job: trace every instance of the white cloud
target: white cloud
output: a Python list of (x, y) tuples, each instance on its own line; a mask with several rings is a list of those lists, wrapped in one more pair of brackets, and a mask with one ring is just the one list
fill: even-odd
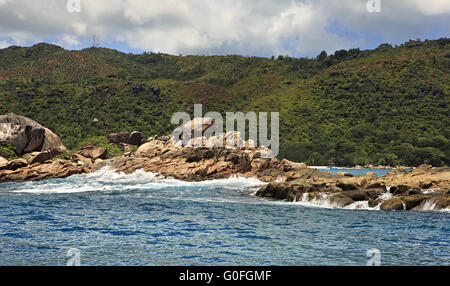
[(427, 15), (429, 15), (450, 14), (450, 1), (448, 0), (425, 0), (427, 1), (421, 0), (408, 0), (408, 4), (413, 6), (421, 12)]
[(3, 49), (8, 47), (12, 45), (8, 42), (6, 41), (0, 41), (0, 49)]
[(175, 54), (235, 54), (268, 56), (282, 54), (288, 54), (296, 56), (315, 56), (322, 50), (332, 52), (338, 49), (371, 46), (380, 41), (389, 41), (398, 43), (417, 38), (435, 37), (436, 31), (442, 36), (448, 36), (450, 0), (401, 0), (393, 1), (381, 0), (382, 13), (369, 13), (366, 9), (366, 0), (233, 0), (173, 0), (165, 1), (131, 0), (100, 0), (92, 1), (82, 0), (81, 13), (69, 13), (66, 9), (66, 0), (37, 0), (33, 1), (21, 0), (0, 0), (0, 39), (10, 39), (18, 44), (33, 43), (49, 39), (68, 48), (87, 46), (94, 34), (104, 42), (125, 41), (131, 48), (149, 51), (157, 51)]
[(75, 35), (63, 35), (58, 39), (59, 40), (55, 43), (61, 46), (63, 46), (70, 49), (76, 48), (81, 44), (80, 42)]

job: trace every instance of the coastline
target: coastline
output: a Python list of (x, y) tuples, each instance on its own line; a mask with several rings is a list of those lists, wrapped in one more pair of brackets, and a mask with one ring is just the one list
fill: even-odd
[[(169, 136), (153, 136), (133, 152), (128, 152), (126, 155), (105, 159), (105, 148), (91, 146), (74, 153), (69, 160), (59, 159), (47, 160), (41, 163), (36, 162), (31, 164), (18, 165), (14, 170), (0, 169), (0, 183), (33, 181), (68, 177), (72, 175), (93, 173), (107, 166), (118, 173), (131, 174), (138, 170), (155, 173), (178, 180), (194, 182), (217, 179), (226, 179), (233, 175), (257, 179), (268, 184), (259, 188), (255, 195), (262, 198), (288, 202), (298, 202), (329, 206), (336, 208), (368, 208), (384, 210), (443, 210), (450, 208), (450, 167), (435, 168), (429, 165), (422, 165), (408, 172), (403, 169), (395, 169), (380, 177), (372, 172), (355, 176), (346, 172), (330, 173), (320, 166), (307, 166), (303, 164), (274, 158), (264, 158), (263, 153), (270, 151), (264, 147), (219, 148), (195, 147), (176, 147)], [(338, 166), (338, 170), (347, 169)]]
[[(229, 178), (234, 175), (249, 178), (255, 178), (268, 184), (263, 186), (256, 192), (256, 196), (291, 202), (300, 202), (327, 205), (338, 208), (360, 207), (375, 208), (382, 210), (438, 210), (450, 208), (450, 167), (435, 168), (430, 165), (422, 165), (411, 170), (401, 167), (391, 169), (387, 166), (356, 174), (344, 171), (350, 169), (343, 167), (330, 168), (323, 166), (309, 166), (284, 159), (277, 159), (269, 148), (262, 146), (256, 148), (252, 139), (244, 141), (239, 132), (232, 131), (208, 138), (195, 136), (183, 144), (180, 138), (169, 136), (153, 136), (145, 140), (139, 131), (112, 133), (106, 136), (108, 143), (105, 147), (87, 146), (76, 152), (67, 154), (67, 149), (57, 135), (28, 118), (12, 114), (0, 117), (4, 131), (2, 136), (22, 154), (22, 158), (9, 161), (0, 156), (0, 183), (36, 181), (69, 177), (73, 175), (95, 173), (108, 165), (116, 173), (132, 174), (139, 170), (153, 173), (183, 181), (192, 182)], [(202, 118), (197, 118), (182, 127), (194, 134), (197, 126), (202, 135), (213, 124), (212, 120), (204, 122)], [(120, 156), (108, 154), (108, 150), (120, 149), (126, 153)], [(203, 125), (194, 125), (195, 120), (202, 120)], [(364, 170), (359, 165), (351, 170)]]

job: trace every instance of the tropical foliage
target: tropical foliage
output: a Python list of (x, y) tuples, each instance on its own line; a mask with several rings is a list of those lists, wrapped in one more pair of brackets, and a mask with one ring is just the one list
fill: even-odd
[(450, 116), (449, 112), (450, 96), (450, 40), (445, 38), (431, 41), (410, 41), (398, 47), (384, 44), (373, 50), (362, 51), (358, 49), (337, 51), (333, 56), (322, 52), (314, 59), (281, 56), (269, 58), (244, 57), (235, 55), (225, 56), (178, 56), (150, 53), (134, 55), (103, 48), (91, 48), (80, 51), (68, 51), (56, 46), (41, 44), (29, 48), (15, 47), (0, 50), (0, 114), (11, 112), (27, 116), (58, 133), (69, 148), (78, 148), (87, 140), (101, 141), (99, 137), (111, 132), (139, 130), (146, 136), (170, 133), (175, 126), (169, 124), (172, 113), (179, 111), (192, 112), (194, 103), (202, 103), (204, 112), (217, 111), (223, 114), (228, 111), (280, 112), (281, 157), (314, 165), (332, 164), (343, 165), (381, 164), (386, 165), (417, 165), (426, 163), (438, 166), (449, 164), (450, 146)]

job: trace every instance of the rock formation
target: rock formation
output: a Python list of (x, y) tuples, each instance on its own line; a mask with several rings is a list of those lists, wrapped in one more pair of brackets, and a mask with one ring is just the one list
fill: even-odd
[(349, 177), (345, 174), (333, 174), (326, 172), (320, 172), (314, 169), (302, 169), (293, 174), (284, 182), (272, 182), (262, 187), (256, 194), (257, 196), (289, 201), (316, 202), (320, 200), (328, 202), (329, 206), (340, 207), (345, 207), (360, 201), (366, 201), (369, 207), (376, 207), (382, 210), (413, 210), (450, 208), (450, 168), (433, 168), (428, 165), (422, 165), (410, 172), (400, 171), (392, 171), (383, 176), (378, 177), (370, 174), (359, 176)]
[(0, 170), (2, 170), (6, 168), (8, 164), (8, 160), (6, 158), (0, 157)]
[(141, 133), (137, 131), (133, 131), (131, 134), (127, 132), (123, 132), (113, 133), (107, 135), (107, 139), (110, 144), (114, 144), (119, 146), (122, 150), (123, 151), (127, 151), (136, 148), (146, 142), (145, 141)]
[[(372, 173), (355, 177), (347, 173), (332, 174), (308, 167), (304, 164), (268, 157), (270, 150), (264, 147), (255, 148), (253, 142), (243, 140), (238, 132), (224, 133), (208, 137), (204, 133), (215, 122), (202, 120), (200, 125), (194, 128), (192, 122), (183, 126), (189, 133), (195, 128), (201, 128), (201, 137), (192, 138), (185, 147), (176, 137), (166, 136), (154, 136), (148, 139), (146, 143), (140, 145), (135, 152), (129, 152), (123, 156), (107, 159), (107, 149), (98, 147), (86, 147), (75, 153), (67, 160), (58, 159), (52, 160), (51, 148), (30, 153), (28, 160), (18, 159), (9, 162), (0, 157), (0, 182), (40, 180), (52, 178), (62, 178), (75, 174), (90, 173), (108, 165), (118, 172), (131, 173), (139, 169), (187, 181), (195, 181), (224, 178), (234, 175), (257, 178), (268, 183), (255, 193), (258, 197), (295, 202), (305, 202), (343, 208), (365, 204), (369, 207), (384, 210), (413, 210), (450, 209), (450, 167), (437, 168), (427, 165), (423, 165), (409, 172), (402, 170), (396, 170), (379, 177)], [(9, 142), (25, 148), (36, 145), (40, 137), (40, 132), (31, 132), (37, 125), (11, 123), (7, 121)], [(108, 134), (108, 140), (113, 144), (142, 143), (141, 133), (136, 132), (128, 132)], [(28, 141), (24, 143), (18, 133), (12, 132), (14, 126), (20, 126), (16, 130), (29, 130), (24, 134)], [(45, 142), (58, 142), (56, 134), (49, 141), (46, 136), (47, 132), (45, 128), (42, 146), (46, 146)], [(228, 139), (233, 145), (219, 145)], [(17, 142), (11, 139), (16, 138)]]
[(179, 146), (178, 144), (173, 144), (173, 140), (170, 136), (154, 137), (149, 138), (148, 142), (140, 146), (133, 155), (126, 157), (112, 159), (110, 163), (116, 170), (127, 173), (131, 173), (138, 169), (143, 169), (147, 171), (157, 172), (167, 176), (185, 180), (202, 180), (216, 178), (224, 178), (234, 174), (239, 174), (251, 176), (255, 173), (260, 174), (263, 179), (268, 180), (276, 179), (278, 175), (282, 173), (284, 168), (291, 169), (295, 169), (306, 166), (302, 164), (294, 163), (285, 160), (281, 162), (274, 158), (261, 158), (260, 153), (271, 151), (264, 147), (255, 148), (253, 147), (243, 147), (227, 148), (211, 146), (207, 145), (207, 140), (199, 147), (190, 144), (186, 147)]
[(54, 156), (66, 152), (67, 148), (62, 143), (59, 137), (53, 132), (37, 123), (29, 118), (11, 113), (6, 115), (0, 115), (0, 142), (10, 143), (15, 149), (18, 155), (34, 152), (40, 152), (49, 151)]

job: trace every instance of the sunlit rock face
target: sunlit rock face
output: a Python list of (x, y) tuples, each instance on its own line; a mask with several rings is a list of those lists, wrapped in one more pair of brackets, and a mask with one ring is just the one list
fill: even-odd
[(0, 115), (0, 142), (5, 142), (11, 144), (16, 150), (17, 154), (21, 155), (27, 153), (49, 151), (53, 154), (59, 154), (68, 150), (62, 143), (58, 135), (34, 121), (29, 118), (11, 113), (6, 115)]
[[(216, 127), (214, 119), (205, 117), (206, 118), (195, 118), (176, 129), (172, 134), (171, 141), (175, 148), (190, 147), (198, 148), (202, 147), (211, 148), (215, 147), (220, 148), (234, 149), (237, 148), (246, 148), (251, 149), (256, 147), (254, 140), (250, 139), (246, 141), (242, 137), (240, 132), (234, 131), (222, 132), (220, 133), (214, 132), (219, 129)], [(267, 150), (265, 151), (269, 152), (271, 151)]]

